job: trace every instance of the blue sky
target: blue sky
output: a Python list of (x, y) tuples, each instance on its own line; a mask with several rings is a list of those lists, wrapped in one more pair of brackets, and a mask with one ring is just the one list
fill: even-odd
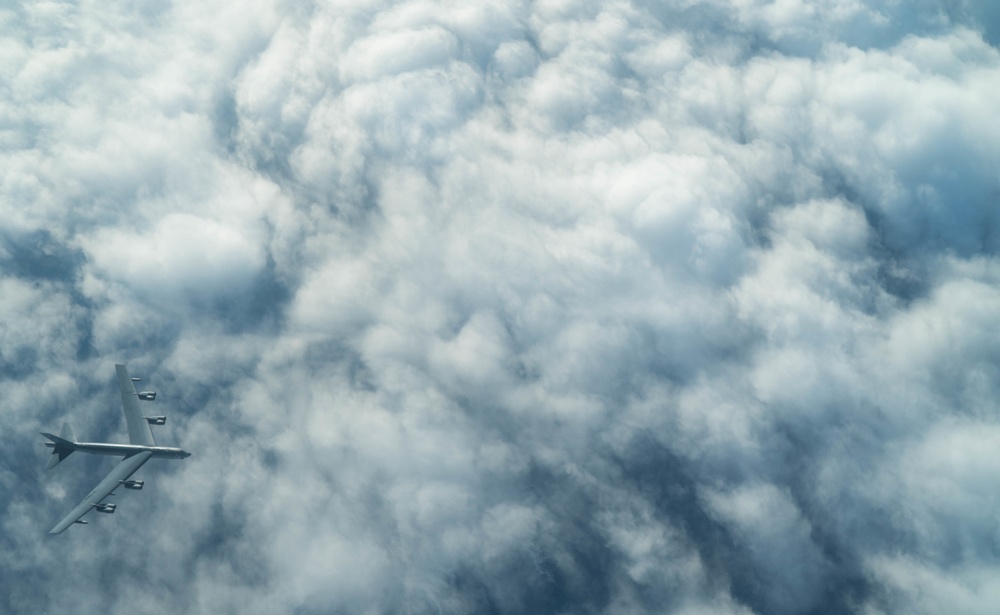
[[(1000, 396), (1000, 118), (1000, 8), (987, 0), (790, 0), (293, 2), (37, 3), (0, 8), (0, 340), (0, 608), (3, 612), (466, 613), (988, 613), (998, 601)], [(40, 432), (70, 421), (80, 439), (121, 441), (126, 437), (112, 366), (122, 361), (159, 392), (154, 412), (170, 417), (155, 437), (195, 453), (189, 460), (145, 465), (143, 492), (119, 494), (118, 511), (52, 538), (46, 531), (110, 469), (110, 459), (73, 457), (47, 473)]]

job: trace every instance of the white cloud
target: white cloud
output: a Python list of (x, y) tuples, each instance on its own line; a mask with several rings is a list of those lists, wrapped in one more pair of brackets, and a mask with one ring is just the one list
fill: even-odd
[[(974, 2), (793, 1), (456, 3), (415, 0), (402, 3), (177, 4), (155, 8), (37, 5), (3, 14), (12, 36), (0, 44), (0, 140), (0, 326), (4, 443), (26, 462), (0, 477), (8, 497), (0, 588), (29, 587), (45, 609), (130, 611), (571, 612), (907, 612), (955, 603), (973, 613), (989, 605), (994, 477), (997, 283), (996, 176), (998, 55), (991, 9)], [(169, 424), (157, 434), (196, 453), (189, 461), (143, 469), (151, 487), (123, 499), (119, 514), (42, 543), (47, 522), (107, 466), (74, 460), (42, 479), (26, 433), (71, 419), (89, 434), (118, 433), (109, 365), (130, 360), (159, 384)], [(0, 610), (27, 612), (27, 594), (0, 590)]]
[(706, 492), (704, 496), (712, 513), (719, 516), (723, 523), (733, 528), (741, 543), (745, 544), (760, 576), (767, 606), (777, 612), (807, 612), (817, 607), (825, 562), (811, 535), (812, 529), (788, 494), (772, 485), (748, 485), (730, 493)]
[(156, 224), (150, 232), (131, 233), (113, 230), (98, 233), (86, 246), (95, 266), (108, 276), (161, 299), (186, 290), (197, 297), (238, 293), (244, 290), (264, 261), (257, 242), (252, 242), (238, 231), (210, 220), (187, 214), (170, 214)]

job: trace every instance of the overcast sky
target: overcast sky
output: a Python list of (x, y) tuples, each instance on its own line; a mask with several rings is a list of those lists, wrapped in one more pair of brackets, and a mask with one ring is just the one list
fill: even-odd
[[(298, 613), (835, 614), (994, 613), (1000, 592), (1000, 7), (994, 0), (485, 0), (162, 2), (3, 2), (0, 29), (0, 613)], [(118, 511), (52, 537), (46, 532), (112, 468), (114, 459), (77, 454), (47, 473), (41, 435), (69, 421), (82, 441), (126, 441), (113, 365), (122, 361), (160, 395), (147, 412), (169, 416), (156, 441), (192, 451), (189, 460), (150, 462), (136, 475), (147, 487), (115, 495)]]

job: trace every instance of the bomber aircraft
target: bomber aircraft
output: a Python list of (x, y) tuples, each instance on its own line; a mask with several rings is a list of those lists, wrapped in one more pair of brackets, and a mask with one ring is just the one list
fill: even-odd
[(149, 391), (137, 392), (133, 383), (140, 379), (130, 377), (125, 365), (116, 364), (117, 379), (122, 399), (130, 444), (121, 444), (81, 442), (77, 441), (69, 424), (65, 422), (60, 436), (42, 432), (50, 441), (44, 444), (53, 449), (45, 470), (51, 469), (74, 451), (96, 454), (121, 456), (125, 457), (111, 471), (82, 501), (51, 530), (51, 534), (59, 534), (75, 523), (88, 524), (82, 517), (92, 509), (105, 513), (115, 513), (116, 504), (101, 502), (107, 497), (112, 495), (119, 486), (135, 490), (143, 489), (143, 480), (128, 480), (145, 462), (154, 457), (181, 459), (188, 457), (192, 454), (180, 448), (157, 446), (152, 435), (150, 425), (164, 425), (166, 416), (145, 416), (139, 400), (155, 400), (155, 392)]

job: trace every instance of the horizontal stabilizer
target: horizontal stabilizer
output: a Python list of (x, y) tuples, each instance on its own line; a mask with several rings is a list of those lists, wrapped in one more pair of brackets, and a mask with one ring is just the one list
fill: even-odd
[(60, 437), (42, 431), (42, 435), (52, 441), (47, 443), (48, 446), (53, 447), (53, 451), (46, 465), (46, 470), (50, 469), (55, 466), (71, 454), (76, 448), (76, 438), (68, 422), (64, 424)]
[(55, 466), (71, 454), (74, 449), (60, 446), (55, 446), (47, 464), (45, 469), (48, 470)]
[[(56, 448), (62, 447), (67, 448), (74, 450), (76, 447), (74, 442), (58, 436), (45, 432), (41, 432), (41, 434), (53, 442)], [(48, 444), (51, 446), (53, 444)]]

